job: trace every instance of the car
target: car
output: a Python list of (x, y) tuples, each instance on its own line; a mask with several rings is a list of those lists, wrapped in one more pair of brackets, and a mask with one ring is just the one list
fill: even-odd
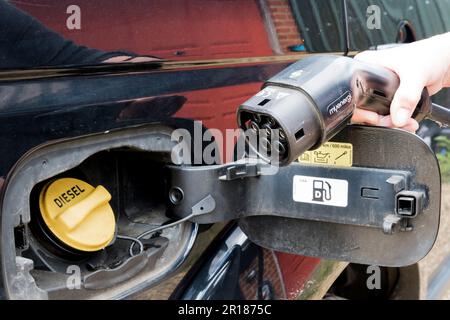
[[(318, 239), (323, 241), (320, 254), (315, 257), (297, 254), (294, 250), (276, 250), (258, 240), (249, 230), (256, 227), (225, 218), (220, 221), (201, 223), (178, 220), (172, 209), (187, 190), (170, 189), (171, 165), (181, 159), (171, 151), (179, 141), (173, 140), (173, 131), (181, 129), (193, 134), (200, 131), (201, 151), (212, 144), (214, 149), (212, 156), (220, 164), (231, 163), (241, 158), (234, 145), (220, 143), (227, 129), (237, 129), (236, 108), (260, 90), (264, 81), (298, 60), (319, 53), (353, 55), (358, 51), (417, 40), (448, 30), (449, 2), (436, 0), (424, 2), (396, 1), (260, 0), (251, 1), (149, 0), (124, 1), (120, 0), (78, 0), (76, 6), (65, 0), (23, 0), (10, 3), (67, 39), (90, 48), (156, 57), (143, 62), (21, 66), (12, 64), (0, 72), (1, 164), (1, 277), (0, 296), (4, 299), (355, 299), (425, 298), (426, 292), (419, 264), (374, 268), (359, 259), (345, 259), (343, 253), (328, 252), (329, 235), (321, 233)], [(379, 272), (381, 286), (372, 290), (365, 285), (374, 271)], [(189, 189), (200, 190), (206, 180), (188, 181)], [(432, 222), (426, 242), (433, 242), (437, 227)], [(382, 26), (365, 27), (370, 17), (381, 20)], [(192, 168), (202, 168), (210, 164), (201, 159), (192, 163)], [(84, 213), (82, 219), (73, 214), (73, 206)], [(447, 92), (440, 96), (442, 105), (448, 102)], [(437, 201), (431, 216), (438, 216)], [(64, 223), (56, 218), (67, 216)], [(426, 18), (434, 23), (421, 23)], [(387, 133), (376, 131), (382, 138)], [(430, 182), (435, 189), (437, 179)], [(71, 232), (81, 225), (80, 232)]]

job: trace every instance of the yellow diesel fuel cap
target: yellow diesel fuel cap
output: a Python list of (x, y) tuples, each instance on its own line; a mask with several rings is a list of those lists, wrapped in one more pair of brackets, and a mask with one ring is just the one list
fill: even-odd
[(62, 178), (51, 182), (44, 187), (40, 194), (39, 203), (41, 213), (44, 221), (52, 233), (61, 241), (67, 245), (78, 250), (90, 252), (99, 250), (104, 248), (112, 241), (115, 231), (115, 217), (112, 209), (109, 203), (111, 195), (104, 187), (100, 185), (95, 188), (89, 184), (81, 180), (72, 178)]

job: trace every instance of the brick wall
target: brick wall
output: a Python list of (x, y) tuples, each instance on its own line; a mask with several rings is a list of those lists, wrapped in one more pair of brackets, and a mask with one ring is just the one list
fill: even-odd
[(298, 28), (291, 11), (290, 5), (288, 0), (266, 0), (268, 8), (271, 13), (272, 18), (278, 37), (281, 49), (286, 53), (288, 52), (288, 48), (289, 46), (302, 44), (303, 42), (299, 33)]

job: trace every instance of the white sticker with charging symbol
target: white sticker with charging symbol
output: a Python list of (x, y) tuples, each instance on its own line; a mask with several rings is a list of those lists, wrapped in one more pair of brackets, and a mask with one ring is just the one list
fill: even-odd
[(293, 177), (293, 200), (297, 202), (316, 204), (341, 207), (347, 207), (348, 203), (348, 180), (334, 179), (297, 175)]

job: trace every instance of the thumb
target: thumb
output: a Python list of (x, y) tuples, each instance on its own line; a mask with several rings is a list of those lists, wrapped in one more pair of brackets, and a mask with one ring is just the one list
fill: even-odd
[(424, 87), (423, 83), (414, 79), (417, 77), (411, 76), (402, 76), (399, 87), (396, 92), (392, 101), (390, 109), (391, 116), (393, 124), (397, 127), (402, 127), (406, 125), (411, 117), (417, 105), (420, 100), (422, 91)]

